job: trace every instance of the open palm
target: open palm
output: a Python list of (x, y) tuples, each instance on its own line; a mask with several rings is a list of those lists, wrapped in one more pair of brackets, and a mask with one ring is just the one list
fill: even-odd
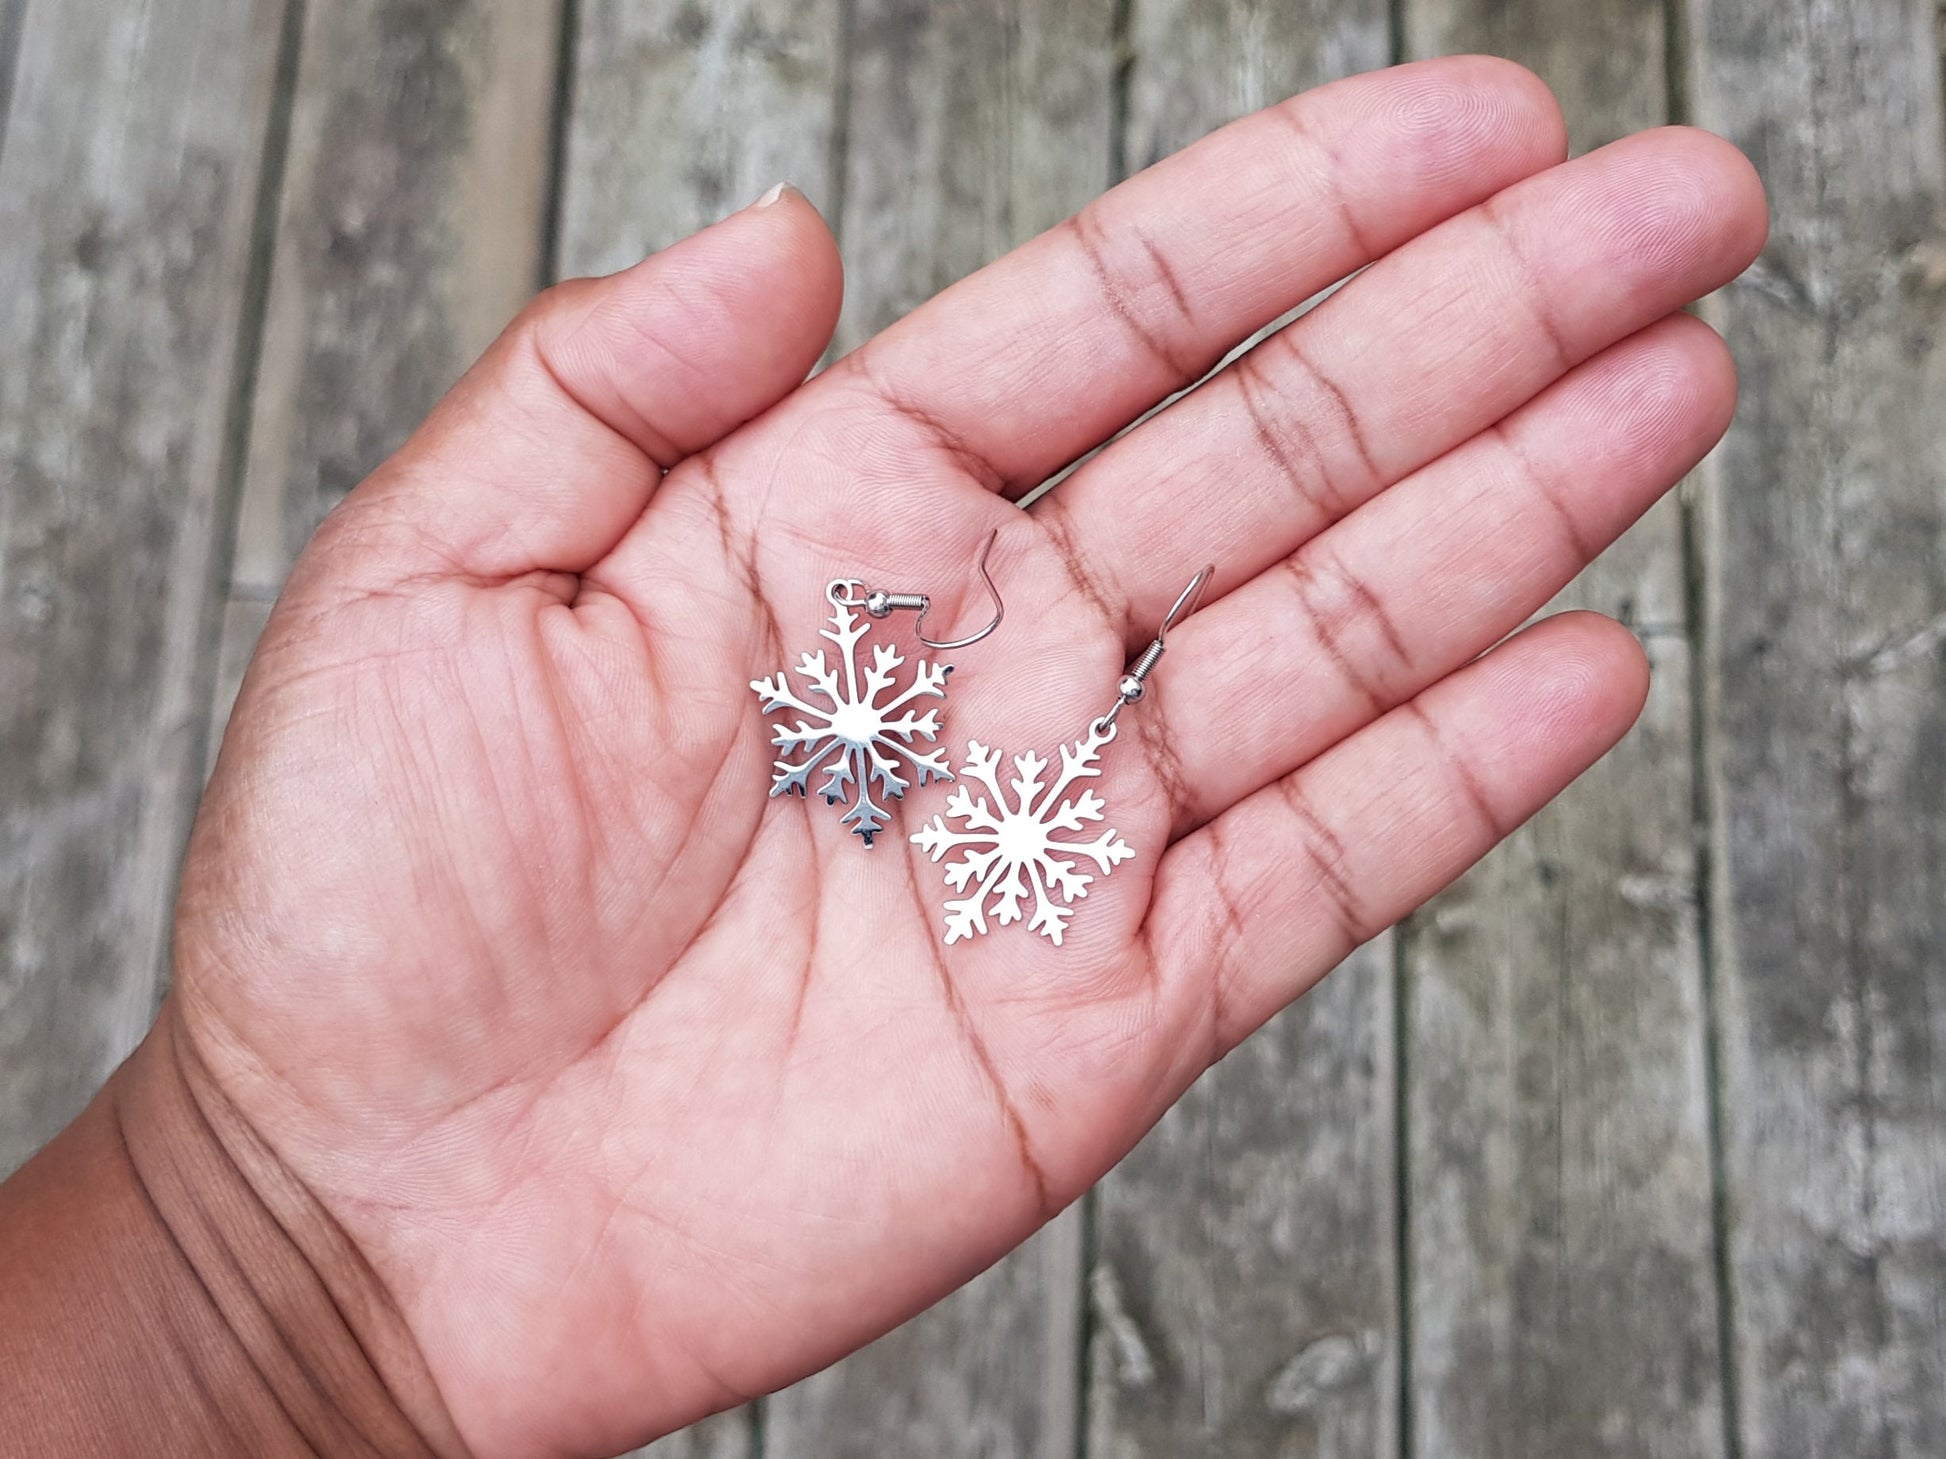
[[(1680, 307), (1737, 274), (1762, 244), (1763, 202), (1747, 163), (1701, 133), (1662, 131), (1568, 162), (1553, 100), (1518, 67), (1474, 58), (1407, 67), (1321, 89), (1232, 126), (1131, 181), (809, 381), (838, 316), (840, 266), (824, 224), (794, 193), (745, 211), (612, 279), (567, 284), (538, 300), (403, 450), (332, 515), (300, 563), (243, 687), (186, 867), (171, 1018), (237, 1110), (371, 1264), (476, 1456), (603, 1453), (788, 1381), (871, 1339), (998, 1258), (1101, 1176), (1206, 1067), (1365, 940), (1437, 891), (1615, 742), (1641, 706), (1647, 670), (1630, 634), (1591, 614), (1559, 617), (1495, 647), (1702, 456), (1727, 425), (1735, 386), (1722, 343)], [(818, 795), (772, 799), (773, 730), (750, 686), (825, 648), (833, 578), (934, 595), (936, 633), (986, 617), (973, 560), (996, 531), (991, 563), (1008, 615), (993, 637), (943, 657), (919, 649), (907, 614), (871, 624), (869, 643), (954, 664), (938, 745), (958, 771), (969, 742), (1053, 763), (1114, 700), (1117, 676), (1206, 560), (1215, 577), (1088, 783), (1131, 856), (1093, 878), (1059, 942), (1021, 920), (943, 944), (950, 888), (912, 834), (945, 809), (951, 786), (913, 786), (869, 849)], [(1322, 306), (1104, 450), (1026, 512), (1011, 500), (1107, 439), (1283, 312), (1371, 264)]]

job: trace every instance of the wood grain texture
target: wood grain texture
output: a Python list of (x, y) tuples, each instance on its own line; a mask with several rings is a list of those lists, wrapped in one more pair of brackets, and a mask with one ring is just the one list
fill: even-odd
[(175, 874), (198, 785), (214, 643), (214, 587), (243, 320), (251, 292), (253, 240), (284, 18), (281, 0), (74, 0), (27, 11), (0, 171), (0, 581), (0, 1025), (0, 1170), (9, 1170), (71, 1117), (146, 1028), (164, 982)]
[(1910, 0), (1864, 5), (1698, 0), (1692, 12), (1691, 73), (1696, 119), (1741, 143), (1765, 177), (1774, 209), (1773, 238), (1760, 264), (1715, 312), (1743, 364), (1743, 410), (1713, 473), (1706, 585), (1716, 686), (1714, 916), (1739, 1429), (1746, 1459), (1845, 1454), (1907, 1459), (1946, 1453), (1946, 846), (1946, 236), (1939, 59), (1931, 4)]
[(560, 269), (566, 275), (616, 272), (746, 204), (779, 181), (795, 184), (831, 218), (837, 189), (832, 171), (841, 137), (843, 4), (834, 0), (580, 0), (561, 226)]
[[(1372, 1457), (1396, 1452), (1395, 1132), (1391, 937), (1365, 948), (1206, 1075), (1099, 1188), (1091, 1300), (1087, 1453), (1094, 1459), (1176, 1459), (1176, 1455)], [(1284, 4), (1135, 0), (1131, 15), (1124, 157), (1131, 168), (1147, 165), (1224, 122), (1320, 81), (1384, 64), (1390, 45), (1384, 4)]]
[(1139, 171), (1223, 124), (1313, 85), (1385, 66), (1393, 53), (1388, 6), (1371, 0), (1128, 0), (1122, 136), (1117, 151), (1125, 172)]
[(1089, 1455), (1115, 1459), (1193, 1454), (1363, 1456), (1395, 1452), (1394, 1135), (1390, 937), (1359, 951), (1320, 986), (1211, 1070), (1099, 1188), (1097, 1250), (1090, 1276)]
[(849, 285), (838, 345), (849, 350), (959, 278), (1068, 216), (1111, 183), (1115, 48), (1113, 0), (1047, 4), (1023, 0), (856, 0), (848, 67), (847, 141), (841, 216)]
[(4, 154), (6, 128), (11, 109), (12, 90), (16, 75), (21, 35), (25, 20), (26, 0), (0, 0), (0, 155)]
[[(1069, 215), (1111, 181), (1114, 45), (1112, 0), (1057, 5), (1001, 0), (858, 0), (848, 27), (842, 189), (835, 206), (849, 277), (838, 347), (849, 348), (971, 270)], [(924, 1455), (931, 1459), (1052, 1459), (1072, 1453), (1078, 1427), (1082, 1214), (1077, 1208), (976, 1282), (869, 1349), (768, 1404), (765, 1459), (837, 1459), (841, 1456)]]
[(561, 0), (336, 0), (306, 6), (272, 266), (221, 650), (213, 719), (222, 725), (266, 613), (294, 560), (325, 512), (397, 447), (534, 291), (542, 271)]
[(710, 1418), (634, 1451), (622, 1459), (760, 1459), (762, 1452), (758, 1431), (758, 1405), (749, 1405)]
[[(1612, 756), (1413, 922), (1404, 943), (1408, 1147), (1406, 1163), (1410, 1403), (1415, 1453), (1445, 1456), (1716, 1456), (1723, 1451), (1722, 1376), (1716, 1301), (1708, 1069), (1694, 815), (1692, 657), (1687, 646), (1682, 506), (1668, 497), (1552, 605), (1594, 607), (1638, 628), (1654, 664), (1650, 703), (1637, 730)], [(1666, 16), (1661, 0), (1592, 0), (1569, 8), (1536, 0), (1408, 0), (1404, 19), (1411, 53), (1488, 50), (1529, 64), (1555, 89), (1578, 151), (1668, 120)]]
[(1440, 1456), (1719, 1455), (1723, 1437), (1711, 1213), (1712, 1194), (1689, 774), (1691, 735), (1688, 646), (1680, 636), (1648, 639), (1656, 687), (1630, 742), (1411, 923), (1404, 940), (1409, 1145), (1406, 1182), (1414, 1452)]

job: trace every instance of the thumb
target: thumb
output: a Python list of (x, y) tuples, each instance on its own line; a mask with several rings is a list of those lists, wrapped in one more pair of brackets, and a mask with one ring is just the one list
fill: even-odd
[(321, 529), (311, 553), (364, 581), (447, 576), (502, 581), (534, 572), (581, 572), (608, 552), (645, 508), (665, 470), (764, 411), (802, 382), (832, 338), (843, 290), (837, 245), (816, 209), (795, 189), (778, 187), (750, 206), (618, 274), (557, 284), (527, 307), (397, 454), (348, 497)]

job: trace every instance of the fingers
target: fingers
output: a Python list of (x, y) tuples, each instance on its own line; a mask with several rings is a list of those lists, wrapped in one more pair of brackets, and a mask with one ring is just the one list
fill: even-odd
[(813, 206), (786, 189), (612, 277), (566, 283), (543, 294), (518, 318), (396, 457), (357, 490), (321, 536), (355, 546), (377, 576), (446, 575), (501, 581), (536, 571), (578, 573), (606, 553), (640, 514), (667, 467), (719, 439), (800, 384), (830, 340), (841, 300), (841, 270), (834, 241)]
[(1721, 340), (1702, 322), (1681, 314), (1662, 321), (1577, 369), (1497, 427), (1415, 474), (1299, 550), (1292, 558), (1188, 619), (1173, 633), (1167, 664), (1132, 724), (1179, 791), (1173, 814), (1178, 833), (1201, 824), (1455, 670), (1523, 623), (1702, 458), (1727, 427), (1735, 406), (1735, 369)]
[(898, 412), (956, 461), (1003, 490), (1029, 488), (1210, 367), (1224, 352), (1290, 308), (1432, 225), (1565, 155), (1560, 109), (1539, 79), (1510, 62), (1466, 56), (1405, 66), (1324, 86), (1235, 123), (1117, 187), (1070, 220), (953, 287), (826, 373), (825, 389), (855, 389)]
[(1124, 624), (1131, 644), (1149, 637), (1186, 564), (1215, 561), (1218, 593), (1245, 581), (1409, 472), (1498, 420), (1578, 362), (1737, 276), (1761, 249), (1765, 226), (1762, 187), (1742, 154), (1705, 132), (1666, 129), (1633, 137), (1523, 182), (1404, 246), (1191, 396), (1109, 446), (1035, 509), (1071, 555), (1077, 579)]
[(1614, 745), (1638, 716), (1647, 692), (1647, 661), (1630, 633), (1593, 614), (1569, 614), (1539, 625), (1399, 707), (1297, 772), (1261, 790), (1170, 850), (1158, 870), (1147, 930), (1158, 965), (1187, 1008), (1205, 1009), (1217, 1058), (1359, 945), (1413, 910), (1463, 872)]

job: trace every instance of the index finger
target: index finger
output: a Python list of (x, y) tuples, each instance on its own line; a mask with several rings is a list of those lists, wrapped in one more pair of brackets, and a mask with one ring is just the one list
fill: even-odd
[(1108, 191), (1070, 219), (940, 294), (827, 371), (819, 389), (860, 389), (916, 424), (938, 446), (997, 491), (1025, 491), (1209, 369), (1227, 352), (1291, 308), (1433, 225), (1566, 156), (1561, 110), (1542, 81), (1515, 63), (1489, 57), (1457, 57), (1400, 66), (1319, 87), (1231, 124)]

